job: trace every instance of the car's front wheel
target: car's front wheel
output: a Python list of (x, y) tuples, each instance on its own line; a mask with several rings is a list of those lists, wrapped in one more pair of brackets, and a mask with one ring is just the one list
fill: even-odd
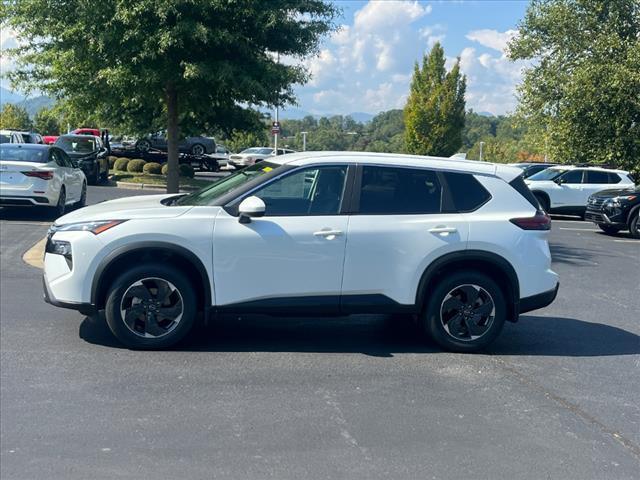
[(191, 148), (191, 153), (195, 156), (200, 156), (205, 155), (206, 151), (205, 147), (201, 144), (194, 144)]
[(59, 195), (58, 200), (55, 206), (51, 210), (51, 214), (53, 218), (58, 218), (64, 215), (66, 210), (66, 191), (64, 186), (62, 186)]
[(148, 140), (144, 139), (142, 139), (137, 142), (135, 146), (138, 151), (144, 153), (148, 153), (151, 148), (151, 144)]
[(614, 234), (618, 233), (621, 229), (620, 228), (609, 225), (603, 224), (598, 224), (598, 227), (604, 232), (608, 234)]
[(633, 238), (640, 239), (640, 216), (639, 212), (636, 211), (631, 220), (629, 223), (629, 229), (630, 233)]
[(135, 349), (151, 349), (166, 348), (180, 341), (192, 328), (196, 314), (196, 299), (193, 286), (187, 277), (179, 270), (171, 266), (144, 264), (126, 271), (113, 282), (107, 294), (105, 314), (108, 325), (113, 334), (126, 346)]
[(459, 352), (471, 352), (484, 348), (496, 339), (503, 327), (507, 313), (507, 306), (504, 293), (494, 280), (484, 274), (473, 271), (464, 271), (451, 274), (438, 282), (433, 291), (428, 292), (429, 298), (424, 313), (423, 321), (426, 332), (444, 349)]

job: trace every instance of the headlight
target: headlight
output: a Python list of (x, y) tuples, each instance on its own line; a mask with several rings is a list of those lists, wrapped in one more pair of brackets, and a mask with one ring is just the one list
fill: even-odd
[(56, 232), (67, 231), (87, 231), (97, 235), (101, 233), (126, 221), (127, 220), (105, 220), (101, 221), (86, 222), (76, 223), (72, 223), (59, 226), (54, 226), (53, 228)]

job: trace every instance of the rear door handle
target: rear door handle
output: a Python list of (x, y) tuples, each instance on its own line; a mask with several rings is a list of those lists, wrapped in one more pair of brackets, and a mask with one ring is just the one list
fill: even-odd
[(342, 235), (344, 233), (340, 230), (336, 230), (326, 229), (327, 230), (323, 230), (315, 232), (314, 233), (313, 235), (317, 237), (323, 237), (327, 238), (330, 237), (334, 237)]
[(457, 228), (453, 227), (439, 226), (429, 229), (430, 234), (431, 233), (453, 233), (457, 232)]

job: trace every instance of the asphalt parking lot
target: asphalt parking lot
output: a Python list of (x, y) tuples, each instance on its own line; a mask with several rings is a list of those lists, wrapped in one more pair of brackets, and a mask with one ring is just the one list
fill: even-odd
[[(0, 211), (0, 475), (3, 479), (228, 478), (324, 479), (329, 478), (394, 478), (456, 479), (477, 478), (638, 479), (640, 462), (640, 242), (621, 234), (613, 238), (602, 234), (592, 224), (570, 219), (554, 219), (551, 243), (555, 270), (561, 275), (560, 297), (549, 308), (523, 315), (518, 324), (508, 323), (498, 341), (484, 354), (466, 355), (441, 352), (432, 342), (422, 341), (411, 324), (383, 316), (283, 319), (258, 317), (226, 318), (197, 332), (179, 349), (161, 352), (134, 352), (119, 347), (102, 323), (42, 302), (41, 271), (22, 262), (22, 254), (45, 235), (48, 223), (33, 212)], [(90, 187), (88, 203), (142, 192), (107, 187)]]

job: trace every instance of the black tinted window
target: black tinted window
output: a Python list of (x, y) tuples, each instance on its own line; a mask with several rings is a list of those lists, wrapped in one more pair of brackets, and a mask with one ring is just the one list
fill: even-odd
[(532, 193), (524, 181), (523, 176), (520, 176), (508, 183), (533, 206), (538, 209), (540, 208), (539, 203), (536, 198)]
[(440, 213), (441, 207), (442, 189), (436, 173), (432, 171), (420, 169), (394, 168), (365, 166), (363, 170), (359, 206), (359, 214), (419, 214)]
[(469, 174), (447, 172), (443, 174), (447, 183), (449, 196), (446, 197), (450, 200), (446, 203), (452, 203), (446, 206), (445, 212), (467, 212), (472, 211), (478, 208), (491, 198), (489, 192), (477, 181), (473, 175)]
[(621, 180), (620, 176), (618, 174), (614, 173), (608, 173), (608, 183), (613, 184), (619, 183)]
[(10, 160), (26, 162), (41, 163), (47, 163), (49, 152), (47, 148), (37, 149), (22, 148), (14, 144), (3, 144), (0, 147), (0, 160), (5, 160), (10, 161)]
[(609, 183), (609, 177), (607, 172), (599, 171), (595, 171), (588, 170), (586, 173), (586, 179), (584, 183), (591, 184), (605, 184)]
[(582, 177), (583, 171), (581, 170), (571, 170), (564, 174), (561, 178), (563, 182), (563, 183), (572, 184), (578, 184), (582, 183)]
[(263, 200), (266, 206), (265, 216), (323, 215), (335, 215), (340, 212), (345, 184), (347, 168), (346, 166), (328, 166), (304, 169), (290, 174), (272, 182), (253, 194)]

